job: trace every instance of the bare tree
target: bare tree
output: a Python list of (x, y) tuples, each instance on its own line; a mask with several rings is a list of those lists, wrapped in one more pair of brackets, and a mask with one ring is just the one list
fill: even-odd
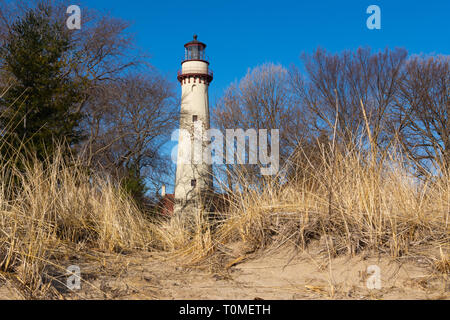
[[(141, 53), (137, 54), (134, 45), (134, 36), (127, 31), (130, 24), (123, 20), (107, 16), (88, 8), (82, 7), (82, 26), (80, 30), (70, 30), (65, 27), (68, 16), (66, 11), (71, 2), (66, 0), (40, 0), (24, 1), (20, 0), (12, 2), (0, 0), (0, 46), (8, 33), (11, 25), (26, 12), (41, 2), (46, 2), (51, 10), (52, 18), (62, 26), (62, 31), (70, 34), (71, 48), (61, 61), (64, 65), (67, 73), (71, 75), (84, 90), (85, 98), (79, 105), (77, 111), (81, 111), (92, 95), (93, 91), (105, 81), (118, 79), (130, 68), (141, 66), (145, 63), (145, 55)], [(2, 61), (0, 57), (0, 67)]]
[(347, 51), (337, 54), (331, 54), (320, 48), (312, 55), (303, 55), (307, 77), (302, 76), (299, 70), (294, 68), (291, 72), (291, 78), (298, 103), (304, 105), (304, 111), (308, 113), (311, 128), (319, 132), (326, 130), (330, 135), (334, 129), (335, 120), (337, 119), (337, 126), (336, 130), (339, 141), (347, 143), (354, 143), (361, 138), (361, 134), (366, 128), (365, 117), (369, 123), (374, 144), (381, 145), (387, 140), (385, 128), (392, 107), (395, 103), (395, 99), (402, 76), (402, 68), (407, 55), (406, 50), (398, 49), (392, 51), (387, 49), (383, 52), (373, 54), (369, 48), (361, 48), (354, 52)]
[(416, 161), (420, 170), (428, 170), (430, 163), (444, 168), (450, 168), (450, 120), (449, 116), (450, 110), (450, 59), (447, 55), (427, 58), (414, 57), (409, 60), (405, 68), (406, 75), (401, 87), (396, 113), (396, 123), (400, 139), (405, 149)]
[(133, 75), (119, 81), (112, 81), (97, 90), (96, 99), (92, 104), (87, 105), (87, 116), (85, 125), (89, 132), (89, 138), (84, 146), (84, 153), (90, 164), (100, 166), (119, 178), (127, 169), (134, 168), (140, 176), (144, 176), (157, 185), (163, 175), (170, 173), (170, 159), (164, 156), (161, 151), (162, 146), (170, 139), (171, 134), (175, 127), (177, 119), (175, 94), (173, 84), (168, 81), (154, 71), (146, 76)]
[[(249, 71), (245, 77), (237, 84), (233, 84), (227, 89), (214, 110), (213, 122), (223, 133), (227, 129), (241, 129), (245, 130), (252, 129), (258, 130), (263, 129), (271, 130), (280, 129), (280, 160), (286, 159), (295, 147), (295, 142), (300, 139), (299, 135), (301, 123), (300, 112), (292, 102), (288, 71), (280, 65), (264, 64)], [(243, 165), (245, 166), (226, 165), (228, 188), (233, 189), (233, 183), (237, 181), (233, 176), (245, 174), (249, 185), (253, 182), (257, 182), (260, 177), (258, 176), (259, 166)]]

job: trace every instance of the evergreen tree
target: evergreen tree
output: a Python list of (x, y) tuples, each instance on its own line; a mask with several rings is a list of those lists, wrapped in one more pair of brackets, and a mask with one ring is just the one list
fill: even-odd
[(74, 81), (66, 64), (67, 56), (70, 52), (71, 46), (69, 31), (65, 29), (65, 24), (52, 18), (51, 13), (51, 8), (41, 2), (35, 9), (30, 9), (23, 17), (13, 24), (5, 43), (1, 46), (0, 53), (6, 72), (10, 74), (14, 80), (14, 85), (0, 101), (2, 112), (0, 116), (0, 124), (2, 128), (4, 141), (2, 149), (2, 155), (8, 157), (18, 152), (24, 152), (24, 148), (42, 160), (54, 153), (57, 142), (62, 142), (67, 146), (75, 145), (82, 137), (77, 126), (82, 117), (80, 112), (75, 111), (82, 98), (80, 85)]
[(144, 177), (140, 173), (136, 166), (130, 165), (126, 170), (124, 176), (121, 181), (122, 188), (135, 202), (141, 209), (144, 209), (146, 201), (146, 195), (148, 188), (146, 185)]

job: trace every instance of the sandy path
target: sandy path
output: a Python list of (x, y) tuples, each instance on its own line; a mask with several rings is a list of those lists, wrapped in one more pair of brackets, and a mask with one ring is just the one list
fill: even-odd
[[(322, 264), (308, 254), (300, 254), (294, 257), (292, 251), (285, 250), (280, 252), (245, 261), (219, 274), (201, 270), (180, 268), (175, 261), (158, 262), (152, 257), (134, 257), (125, 270), (119, 275), (113, 278), (106, 276), (95, 280), (94, 284), (107, 292), (114, 294), (113, 298), (124, 299), (261, 299), (267, 300), (274, 299), (449, 299), (448, 285), (442, 275), (432, 276), (429, 270), (416, 262), (402, 262), (386, 258), (377, 258), (361, 256), (353, 258), (341, 257), (332, 260), (332, 265)], [(376, 264), (381, 270), (381, 290), (368, 290), (367, 285), (368, 274), (367, 267)], [(81, 296), (95, 298), (99, 296), (92, 291), (86, 289)]]
[[(219, 274), (195, 269), (178, 268), (176, 261), (161, 261), (161, 257), (149, 253), (136, 255), (122, 256), (103, 262), (103, 266), (88, 264), (80, 264), (82, 276), (89, 284), (83, 283), (81, 291), (63, 293), (62, 297), (70, 299), (193, 299), (262, 299), (266, 300), (275, 299), (450, 299), (450, 293), (442, 275), (432, 276), (429, 270), (417, 262), (403, 262), (390, 259), (361, 256), (353, 258), (339, 257), (332, 260), (331, 266), (323, 263), (326, 259), (314, 258), (306, 253), (295, 255), (289, 249), (246, 260)], [(381, 290), (368, 290), (366, 283), (369, 276), (366, 271), (369, 265), (377, 265), (381, 272)], [(18, 298), (17, 293), (6, 285), (0, 285), (0, 298)]]

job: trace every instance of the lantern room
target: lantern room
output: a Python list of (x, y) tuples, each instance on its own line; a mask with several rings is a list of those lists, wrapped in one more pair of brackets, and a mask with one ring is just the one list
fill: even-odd
[(192, 41), (185, 44), (185, 56), (182, 62), (182, 67), (178, 74), (178, 79), (181, 84), (186, 84), (198, 82), (202, 82), (208, 84), (213, 80), (213, 73), (209, 66), (209, 62), (207, 57), (205, 53), (206, 44), (203, 43), (197, 40), (197, 35), (195, 35)]
[(203, 43), (197, 40), (197, 35), (194, 35), (193, 39), (194, 40), (185, 44), (185, 57), (184, 61), (193, 61), (191, 60), (203, 61), (207, 62), (207, 58), (205, 52), (206, 44)]

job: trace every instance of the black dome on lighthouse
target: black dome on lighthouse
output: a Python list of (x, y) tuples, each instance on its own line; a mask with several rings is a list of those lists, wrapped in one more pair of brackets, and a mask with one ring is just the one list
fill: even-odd
[(187, 48), (193, 46), (197, 46), (203, 48), (201, 49), (205, 49), (207, 45), (197, 40), (199, 36), (195, 35), (193, 36), (193, 40), (185, 44), (184, 47)]

